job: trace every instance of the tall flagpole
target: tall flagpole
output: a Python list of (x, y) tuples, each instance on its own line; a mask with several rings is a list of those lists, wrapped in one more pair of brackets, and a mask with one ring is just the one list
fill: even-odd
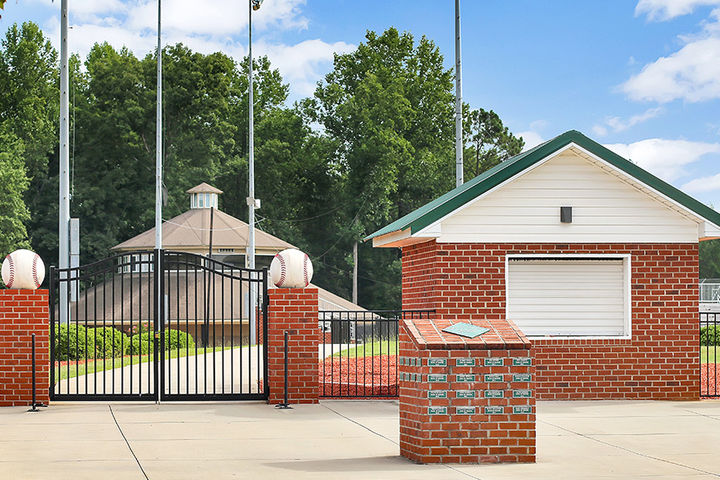
[(252, 1), (248, 0), (249, 21), (248, 25), (249, 37), (248, 51), (249, 67), (248, 81), (249, 81), (248, 103), (249, 117), (248, 115), (249, 129), (249, 195), (247, 200), (249, 220), (248, 249), (246, 253), (248, 268), (255, 269), (255, 204), (254, 165), (254, 111), (253, 88), (253, 67), (252, 44), (252, 14), (253, 8)]
[[(163, 151), (162, 130), (162, 56), (161, 33), (161, 0), (157, 0), (157, 70), (156, 74), (157, 78), (156, 107), (156, 164), (155, 199), (155, 265), (158, 266), (162, 265), (162, 258), (158, 258), (162, 245), (162, 155)], [(155, 306), (155, 318), (160, 322), (165, 322), (165, 315), (163, 311), (163, 305), (164, 293), (160, 288), (156, 288), (157, 294)], [(160, 404), (161, 398), (161, 392), (158, 387), (156, 394), (156, 403)], [(162, 271), (154, 271), (155, 279), (158, 280), (158, 276), (162, 275)], [(160, 281), (156, 281), (156, 285), (161, 285)], [(157, 323), (154, 328), (158, 329)]]
[(462, 185), (464, 181), (463, 160), (463, 142), (462, 119), (462, 88), (461, 65), (461, 45), (460, 22), (460, 0), (455, 0), (455, 46), (456, 68), (456, 95), (455, 118), (455, 139), (456, 161), (456, 187)]
[(157, 77), (156, 122), (156, 168), (155, 191), (155, 249), (162, 249), (162, 152), (163, 154), (162, 143), (162, 57), (161, 34), (161, 0), (157, 0), (158, 13), (157, 17)]
[[(69, 267), (69, 248), (70, 236), (69, 232), (70, 216), (70, 188), (69, 165), (69, 75), (67, 34), (68, 36), (68, 0), (61, 0), (61, 34), (60, 57), (60, 117), (59, 140), (59, 242), (58, 263), (61, 270)], [(59, 311), (61, 323), (69, 323), (68, 300), (68, 282), (60, 282), (60, 292)], [(61, 278), (66, 278), (64, 273)]]

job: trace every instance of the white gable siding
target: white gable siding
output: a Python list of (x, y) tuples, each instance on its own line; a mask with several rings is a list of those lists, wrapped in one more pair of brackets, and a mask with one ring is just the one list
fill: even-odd
[[(566, 243), (597, 243), (616, 242), (639, 243), (677, 243), (698, 241), (698, 223), (669, 208), (650, 196), (571, 151), (566, 151), (482, 197), (441, 221), (441, 234), (437, 241), (443, 243), (475, 242), (490, 243), (520, 243), (527, 242)], [(573, 221), (569, 224), (560, 223), (560, 206), (573, 206)]]

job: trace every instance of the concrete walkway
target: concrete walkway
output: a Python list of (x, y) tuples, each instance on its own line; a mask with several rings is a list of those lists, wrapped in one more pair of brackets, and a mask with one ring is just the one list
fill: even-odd
[(720, 401), (690, 402), (539, 402), (538, 417), (538, 464), (518, 465), (429, 466), (414, 464), (398, 456), (398, 423), (396, 402), (373, 401), (334, 401), (315, 406), (299, 406), (292, 410), (277, 410), (263, 403), (223, 404), (57, 404), (39, 413), (26, 413), (25, 408), (0, 408), (0, 479), (226, 479), (436, 479), (651, 479), (700, 480), (720, 477)]

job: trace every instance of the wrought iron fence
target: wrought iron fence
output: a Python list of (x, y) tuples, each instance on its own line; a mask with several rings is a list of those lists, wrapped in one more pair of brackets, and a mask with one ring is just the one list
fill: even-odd
[(435, 312), (430, 310), (394, 310), (384, 311), (319, 311), (319, 326), (322, 334), (320, 350), (321, 361), (319, 374), (320, 380), (320, 396), (336, 398), (359, 398), (398, 397), (398, 367), (397, 363), (398, 349), (399, 320), (410, 318), (427, 318)]
[(700, 336), (701, 386), (701, 397), (714, 398), (720, 397), (720, 390), (718, 387), (718, 380), (719, 372), (718, 365), (720, 358), (720, 318), (718, 318), (719, 313), (712, 313), (700, 312)]

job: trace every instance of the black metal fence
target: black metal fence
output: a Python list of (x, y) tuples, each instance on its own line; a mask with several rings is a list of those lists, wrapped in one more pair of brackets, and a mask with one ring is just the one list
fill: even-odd
[(720, 374), (718, 367), (720, 363), (720, 318), (718, 313), (704, 312), (700, 312), (700, 336), (701, 386), (701, 397), (712, 398), (720, 398), (720, 389), (718, 386), (718, 382)]
[(428, 310), (410, 310), (376, 311), (319, 311), (319, 324), (321, 332), (320, 396), (335, 398), (357, 398), (398, 397), (398, 366), (397, 361), (398, 351), (399, 319), (410, 318), (427, 318), (435, 312)]
[(200, 255), (160, 250), (120, 254), (92, 264), (65, 269), (50, 268), (51, 372), (50, 398), (60, 400), (229, 400), (267, 398), (267, 365), (265, 353), (267, 270), (240, 269)]

